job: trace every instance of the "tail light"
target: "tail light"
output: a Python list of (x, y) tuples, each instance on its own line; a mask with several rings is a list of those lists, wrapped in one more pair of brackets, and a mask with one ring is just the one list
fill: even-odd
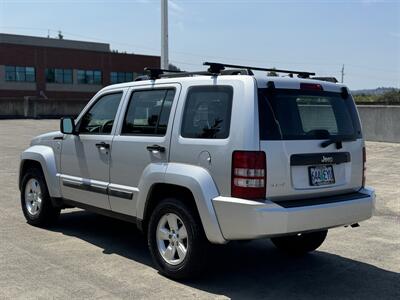
[(264, 151), (234, 151), (232, 159), (232, 167), (231, 190), (232, 197), (251, 199), (264, 199), (266, 194), (266, 157)]
[(362, 187), (365, 187), (366, 175), (366, 149), (367, 148), (363, 147), (363, 152), (362, 150), (363, 156), (363, 164), (362, 181)]

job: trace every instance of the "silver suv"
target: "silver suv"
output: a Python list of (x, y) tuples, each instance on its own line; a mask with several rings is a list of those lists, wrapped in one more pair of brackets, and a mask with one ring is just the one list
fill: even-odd
[(155, 264), (161, 273), (172, 278), (182, 278), (197, 274), (206, 265), (204, 259), (209, 243), (222, 244), (234, 240), (269, 238), (280, 249), (292, 254), (299, 254), (313, 251), (322, 244), (329, 228), (353, 225), (372, 216), (375, 204), (374, 190), (365, 187), (365, 170), (366, 156), (359, 118), (353, 99), (344, 85), (312, 78), (313, 73), (278, 70), (273, 70), (279, 73), (290, 73), (287, 77), (254, 76), (252, 70), (265, 71), (269, 69), (206, 63), (210, 68), (203, 72), (163, 74), (163, 70), (149, 70), (150, 78), (106, 87), (97, 93), (76, 119), (62, 118), (60, 131), (42, 135), (33, 139), (29, 148), (22, 153), (20, 168), (20, 185), (22, 210), (29, 224), (43, 226), (55, 221), (63, 208), (77, 207), (133, 222), (147, 235), (148, 245)]

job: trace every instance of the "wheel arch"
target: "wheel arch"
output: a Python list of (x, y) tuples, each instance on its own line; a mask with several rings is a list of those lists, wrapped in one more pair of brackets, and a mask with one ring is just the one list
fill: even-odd
[(45, 178), (50, 197), (53, 198), (60, 198), (61, 196), (58, 179), (57, 172), (56, 161), (54, 153), (52, 148), (47, 146), (33, 146), (22, 152), (19, 173), (19, 183), (18, 181), (19, 188), (21, 191), (22, 179), (27, 169), (31, 167), (37, 167), (41, 169)]
[(159, 201), (168, 197), (175, 197), (188, 199), (186, 203), (190, 207), (194, 209), (198, 215), (205, 233), (209, 241), (215, 243), (226, 243), (219, 226), (216, 214), (211, 200), (219, 195), (217, 188), (211, 176), (208, 171), (201, 167), (177, 163), (168, 163), (163, 177), (158, 176), (159, 181), (149, 182), (142, 179), (141, 181), (146, 183), (146, 185), (139, 186), (140, 193), (137, 204), (137, 216), (140, 222), (142, 229), (146, 228), (147, 223), (152, 211)]
[(146, 231), (147, 227), (151, 214), (154, 209), (163, 199), (170, 198), (177, 198), (182, 201), (199, 217), (197, 207), (192, 192), (188, 188), (181, 186), (173, 184), (161, 183), (159, 182), (152, 185), (148, 193), (144, 209), (142, 224), (142, 230)]

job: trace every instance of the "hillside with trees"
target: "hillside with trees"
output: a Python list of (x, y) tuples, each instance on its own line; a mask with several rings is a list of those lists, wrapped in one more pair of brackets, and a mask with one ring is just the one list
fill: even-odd
[(400, 105), (400, 90), (393, 88), (385, 88), (383, 92), (383, 87), (375, 90), (355, 91), (352, 92), (354, 98), (357, 104), (383, 104)]

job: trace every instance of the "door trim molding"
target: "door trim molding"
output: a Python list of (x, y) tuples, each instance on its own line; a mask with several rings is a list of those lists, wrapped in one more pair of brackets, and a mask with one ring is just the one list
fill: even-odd
[(107, 187), (103, 187), (95, 185), (91, 185), (90, 183), (78, 182), (72, 181), (67, 179), (63, 179), (63, 184), (64, 186), (78, 189), (87, 191), (99, 193), (103, 194), (107, 194)]
[(132, 200), (133, 198), (133, 192), (127, 191), (126, 191), (119, 189), (111, 187), (109, 187), (108, 190), (108, 194), (111, 196), (127, 199), (128, 200)]
[(99, 181), (94, 181), (73, 176), (65, 175), (59, 175), (64, 186), (81, 190), (103, 194), (128, 200), (132, 200), (135, 192), (136, 194), (139, 190), (138, 188), (126, 186), (115, 184), (109, 184), (105, 182)]

